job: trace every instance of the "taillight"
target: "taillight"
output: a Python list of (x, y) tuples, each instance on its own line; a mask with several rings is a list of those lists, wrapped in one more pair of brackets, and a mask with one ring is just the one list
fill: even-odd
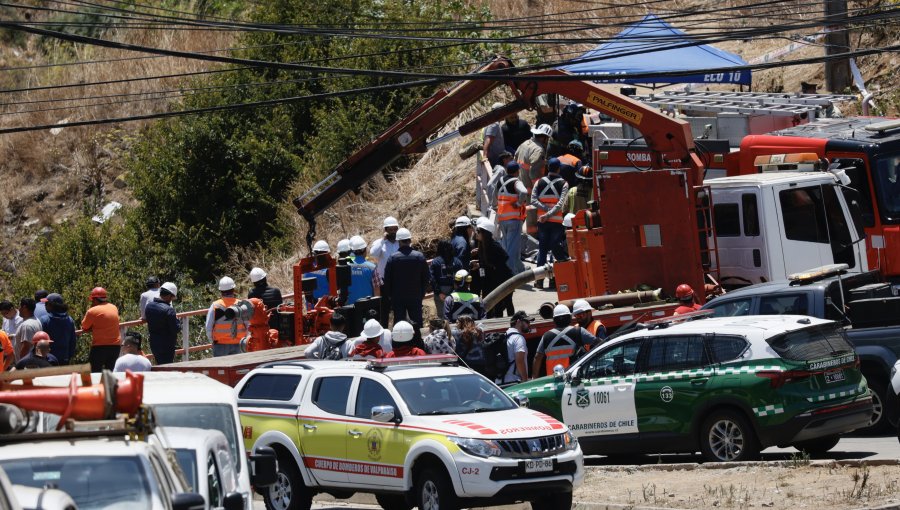
[(780, 388), (789, 382), (796, 382), (811, 377), (815, 373), (804, 370), (791, 370), (789, 371), (762, 371), (756, 372), (756, 376), (769, 379), (771, 388), (776, 389)]

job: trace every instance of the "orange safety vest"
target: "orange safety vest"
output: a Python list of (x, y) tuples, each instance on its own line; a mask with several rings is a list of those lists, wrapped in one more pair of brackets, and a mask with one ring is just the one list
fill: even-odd
[(553, 370), (556, 365), (560, 365), (565, 369), (569, 367), (571, 362), (575, 355), (578, 345), (568, 334), (574, 329), (571, 325), (560, 331), (555, 328), (550, 330), (549, 333), (555, 333), (554, 338), (550, 341), (545, 349), (545, 367), (547, 376), (553, 374)]
[[(600, 320), (592, 320), (585, 329), (595, 337), (599, 338), (598, 334), (601, 328), (605, 328)], [(590, 350), (590, 346), (584, 343), (585, 352)]]
[[(238, 344), (246, 335), (246, 328), (243, 322), (236, 320), (228, 320), (224, 315), (214, 321), (212, 329), (212, 335), (213, 343), (220, 344)], [(237, 301), (237, 298), (231, 297), (225, 297), (214, 302), (212, 306), (218, 310), (223, 312)]]
[(577, 169), (582, 166), (581, 160), (575, 156), (568, 153), (558, 157), (558, 159), (562, 165), (567, 165)]
[(521, 181), (516, 177), (509, 177), (501, 183), (498, 192), (498, 202), (497, 221), (525, 220), (525, 205), (516, 206), (519, 196), (515, 184)]
[[(537, 197), (540, 202), (550, 208), (554, 207), (562, 199), (561, 197), (565, 180), (558, 176), (553, 178), (545, 176), (540, 179), (536, 185), (538, 189)], [(564, 208), (560, 207), (548, 220), (548, 222), (559, 223), (563, 223)]]

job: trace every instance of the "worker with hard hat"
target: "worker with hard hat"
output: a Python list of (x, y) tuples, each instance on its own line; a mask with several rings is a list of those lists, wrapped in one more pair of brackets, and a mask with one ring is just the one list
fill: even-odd
[(576, 175), (577, 185), (569, 189), (565, 210), (569, 213), (577, 214), (578, 212), (589, 208), (589, 202), (596, 200), (593, 183), (593, 171), (590, 166), (585, 165), (576, 170)]
[(685, 283), (684, 283), (677, 286), (675, 294), (678, 301), (679, 305), (674, 311), (673, 315), (679, 315), (693, 312), (701, 309), (701, 305), (695, 301), (695, 295), (691, 286)]
[(104, 287), (95, 287), (90, 294), (91, 307), (87, 311), (81, 323), (81, 328), (84, 333), (91, 333), (92, 341), (89, 353), (89, 360), (92, 372), (100, 372), (104, 369), (113, 370), (121, 345), (121, 339), (119, 327), (120, 322), (118, 308), (108, 301), (108, 293)]
[(340, 239), (337, 245), (337, 260), (339, 264), (346, 264), (350, 259), (352, 255), (352, 251), (350, 247), (350, 243), (349, 239)]
[(526, 206), (528, 202), (528, 191), (519, 177), (520, 165), (517, 161), (511, 161), (506, 166), (506, 175), (502, 180), (497, 188), (496, 196), (497, 202), (497, 214), (496, 219), (500, 234), (500, 242), (509, 257), (507, 263), (514, 275), (525, 270), (521, 258), (521, 251), (522, 229), (526, 214)]
[(445, 302), (454, 288), (454, 275), (463, 268), (461, 261), (456, 257), (454, 249), (449, 240), (439, 240), (437, 247), (437, 253), (430, 263), (429, 268), (435, 308), (438, 318), (445, 319)]
[[(482, 217), (477, 220), (476, 231), (476, 248), (472, 251), (473, 258), (470, 265), (473, 282), (472, 288), (484, 298), (512, 276), (512, 272), (507, 263), (509, 256), (500, 244), (495, 238), (496, 232), (496, 227), (492, 221), (487, 218)], [(511, 317), (515, 312), (512, 301), (512, 292), (496, 303), (493, 309), (487, 311), (487, 318), (502, 317), (505, 311)]]
[(561, 166), (559, 173), (562, 178), (572, 187), (576, 186), (578, 182), (577, 175), (578, 170), (583, 166), (582, 158), (583, 152), (583, 144), (578, 140), (572, 140), (567, 144), (565, 153), (558, 157)]
[(454, 222), (450, 242), (453, 247), (455, 255), (462, 264), (463, 268), (468, 268), (471, 256), (473, 229), (472, 220), (466, 216), (459, 216)]
[(469, 315), (477, 320), (484, 318), (485, 314), (484, 308), (478, 295), (470, 291), (470, 285), (472, 281), (472, 277), (467, 270), (461, 269), (454, 274), (454, 285), (455, 289), (446, 299), (444, 305), (444, 316), (448, 321), (456, 322), (461, 315)]
[(176, 285), (172, 282), (164, 282), (159, 289), (159, 296), (146, 306), (145, 315), (149, 336), (149, 346), (157, 365), (167, 364), (174, 362), (176, 346), (181, 328), (181, 322), (177, 317), (172, 302), (176, 299), (178, 290)]
[(375, 296), (375, 288), (378, 283), (377, 276), (376, 265), (365, 258), (367, 244), (361, 236), (355, 235), (350, 238), (349, 242), (351, 253), (349, 260), (349, 265), (351, 268), (351, 283), (348, 294), (347, 304), (353, 304), (361, 298)]
[(30, 352), (15, 364), (15, 368), (18, 370), (38, 368), (45, 368), (59, 365), (58, 359), (50, 352), (52, 340), (46, 332), (37, 331), (32, 338), (33, 346)]
[(423, 356), (427, 354), (424, 350), (414, 345), (413, 340), (415, 336), (415, 328), (409, 322), (403, 321), (398, 321), (394, 326), (392, 333), (392, 344), (393, 350), (385, 356), (386, 358), (417, 356)]
[(267, 272), (263, 269), (259, 267), (255, 267), (250, 270), (249, 277), (252, 287), (248, 293), (248, 299), (253, 298), (257, 298), (261, 300), (266, 309), (270, 310), (268, 325), (270, 329), (280, 330), (280, 316), (278, 312), (278, 307), (283, 304), (283, 298), (279, 288), (269, 284), (267, 280)]
[(330, 247), (325, 240), (317, 240), (313, 246), (311, 256), (315, 258), (315, 265), (318, 269), (303, 274), (303, 278), (314, 278), (316, 281), (316, 286), (312, 293), (312, 298), (315, 300), (327, 295), (330, 293), (330, 286), (328, 276), (327, 256), (331, 256)]
[(404, 319), (414, 324), (417, 328), (423, 326), (422, 302), (427, 292), (430, 281), (430, 275), (427, 260), (421, 252), (413, 249), (411, 245), (411, 232), (405, 228), (401, 228), (397, 231), (396, 238), (399, 244), (399, 250), (392, 254), (385, 267), (382, 295), (388, 297), (393, 315), (394, 324)]
[(379, 322), (375, 319), (369, 319), (365, 324), (360, 339), (354, 344), (349, 353), (349, 357), (374, 358), (383, 358), (391, 349), (385, 350), (382, 345), (385, 331)]
[(532, 189), (534, 184), (543, 174), (549, 140), (553, 132), (552, 127), (548, 124), (543, 124), (531, 129), (532, 138), (522, 143), (517, 149), (515, 155), (515, 160), (520, 164), (521, 170), (520, 178), (528, 190)]
[[(564, 208), (568, 192), (568, 185), (558, 174), (560, 163), (557, 158), (551, 158), (547, 163), (547, 174), (536, 183), (532, 191), (531, 204), (537, 211), (537, 232), (539, 245), (536, 263), (537, 267), (544, 266), (547, 262), (548, 254), (552, 253), (556, 261), (562, 261), (568, 259), (561, 245), (565, 242), (565, 230), (563, 226)], [(535, 281), (535, 287), (542, 288), (542, 281)]]
[(599, 340), (605, 339), (607, 335), (606, 329), (602, 322), (598, 319), (593, 319), (593, 308), (585, 299), (580, 299), (573, 302), (572, 312), (574, 321), (582, 328), (583, 328)]
[(572, 325), (572, 314), (568, 307), (562, 304), (557, 304), (553, 311), (553, 317), (554, 327), (543, 335), (537, 348), (532, 367), (532, 378), (542, 377), (545, 369), (547, 375), (553, 374), (556, 365), (566, 369), (599, 341), (588, 331), (576, 325)]
[(392, 255), (398, 251), (400, 246), (397, 236), (400, 226), (398, 220), (392, 216), (388, 216), (383, 221), (383, 226), (384, 232), (381, 238), (372, 243), (370, 249), (370, 256), (376, 264), (376, 270), (380, 283), (384, 278), (385, 266)]
[(248, 325), (240, 316), (235, 314), (229, 319), (225, 310), (238, 302), (235, 293), (235, 283), (232, 278), (225, 276), (218, 281), (218, 287), (221, 297), (212, 303), (207, 314), (205, 326), (207, 337), (213, 345), (213, 356), (222, 356), (241, 353), (240, 342), (247, 335)]

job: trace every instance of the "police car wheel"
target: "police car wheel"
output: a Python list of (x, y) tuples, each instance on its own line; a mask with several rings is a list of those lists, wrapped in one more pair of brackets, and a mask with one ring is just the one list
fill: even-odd
[(883, 385), (873, 379), (869, 379), (868, 385), (872, 393), (873, 413), (868, 426), (860, 431), (868, 434), (875, 435), (885, 431), (887, 420), (884, 419), (884, 407), (886, 391)]
[(715, 412), (705, 420), (701, 429), (700, 440), (701, 451), (706, 461), (719, 462), (727, 462), (753, 460), (758, 456), (759, 450), (753, 429), (745, 418), (737, 412), (729, 410), (722, 410)]
[(531, 501), (532, 510), (571, 510), (573, 501), (573, 492), (565, 492), (548, 495)]
[(267, 510), (310, 510), (312, 503), (312, 495), (303, 484), (302, 477), (293, 460), (284, 455), (278, 455), (278, 467), (276, 483), (269, 487), (264, 497), (265, 506)]
[(810, 455), (820, 455), (826, 453), (837, 445), (840, 439), (840, 435), (835, 435), (799, 442), (791, 445), (798, 450), (803, 451)]
[(378, 505), (385, 510), (410, 510), (411, 508), (405, 496), (401, 495), (388, 495), (380, 494), (375, 496)]
[(455, 500), (455, 496), (452, 485), (443, 470), (432, 468), (425, 468), (416, 479), (415, 489), (416, 499), (416, 503), (419, 510), (456, 510), (459, 508)]

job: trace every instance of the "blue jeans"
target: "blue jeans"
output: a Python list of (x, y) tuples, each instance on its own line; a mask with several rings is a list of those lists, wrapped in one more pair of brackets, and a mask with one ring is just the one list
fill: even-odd
[(547, 222), (537, 224), (539, 246), (536, 264), (539, 268), (547, 263), (547, 256), (549, 252), (552, 252), (555, 261), (563, 261), (568, 259), (565, 251), (563, 247), (565, 240), (565, 229), (561, 223)]
[(507, 220), (499, 222), (499, 226), (501, 234), (500, 244), (504, 249), (509, 257), (507, 261), (507, 265), (512, 271), (514, 275), (524, 271), (524, 265), (521, 259), (522, 226), (523, 220)]
[(240, 344), (224, 344), (214, 343), (212, 351), (214, 357), (224, 356), (241, 353)]

